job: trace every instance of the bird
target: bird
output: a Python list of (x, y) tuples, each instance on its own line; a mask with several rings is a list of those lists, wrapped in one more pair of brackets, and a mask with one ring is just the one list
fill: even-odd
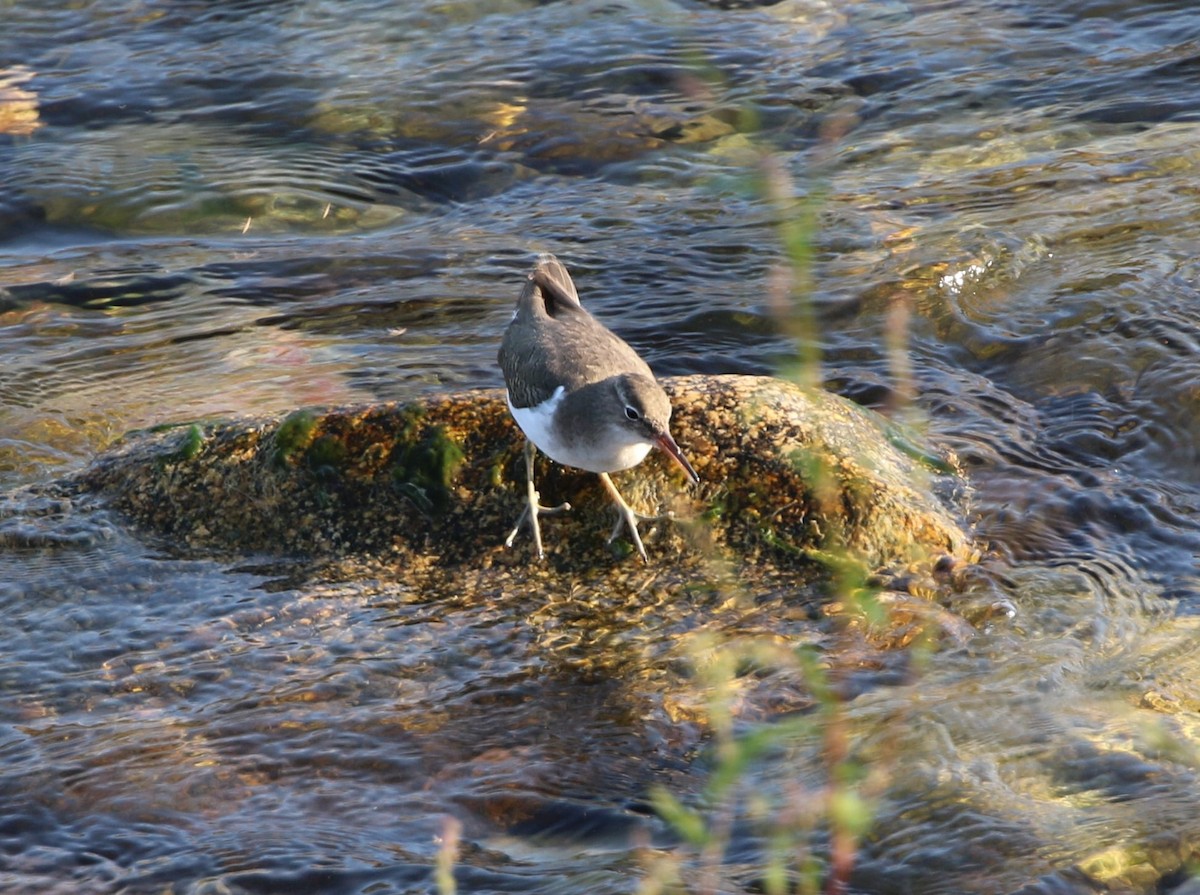
[(681, 451), (668, 428), (672, 412), (670, 400), (643, 357), (584, 308), (566, 267), (553, 254), (540, 254), (527, 278), (500, 346), (498, 358), (506, 386), (506, 403), (525, 439), (527, 504), (504, 544), (510, 549), (523, 526), (529, 525), (538, 559), (545, 558), (538, 516), (570, 510), (569, 502), (555, 507), (542, 507), (534, 482), (534, 463), (538, 449), (559, 464), (598, 474), (619, 515), (609, 538), (610, 544), (625, 527), (644, 562), (649, 561), (637, 527), (638, 520), (657, 519), (634, 512), (617, 490), (609, 474), (639, 465), (652, 449), (659, 449), (674, 459), (694, 484), (701, 480)]

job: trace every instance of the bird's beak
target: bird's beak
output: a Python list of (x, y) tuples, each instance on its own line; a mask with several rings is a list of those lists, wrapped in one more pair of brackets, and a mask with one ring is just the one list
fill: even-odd
[(655, 443), (658, 448), (675, 459), (684, 470), (693, 483), (699, 483), (700, 478), (691, 465), (681, 452), (678, 446), (669, 432), (664, 432), (655, 439)]

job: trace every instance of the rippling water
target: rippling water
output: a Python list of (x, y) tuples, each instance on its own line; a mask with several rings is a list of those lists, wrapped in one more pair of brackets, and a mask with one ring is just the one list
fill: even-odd
[[(887, 777), (869, 786), (875, 823), (857, 855), (854, 892), (941, 892), (1071, 891), (1073, 864), (1133, 891), (1170, 891), (1197, 845), (1197, 552), (1200, 548), (1200, 214), (1200, 16), (1191, 3), (687, 2), (259, 2), (0, 3), (0, 408), (0, 882), (10, 892), (430, 892), (446, 817), (463, 823), (457, 885), (469, 892), (632, 892), (680, 842), (647, 806), (655, 784), (699, 805), (710, 765), (697, 696), (679, 676), (682, 643), (706, 631), (802, 639), (808, 619), (777, 595), (729, 627), (720, 595), (653, 594), (635, 607), (601, 595), (512, 594), (487, 605), (359, 583), (299, 593), (276, 568), (176, 557), (170, 544), (139, 542), (102, 508), (41, 502), (21, 487), (73, 471), (127, 430), (172, 421), (386, 399), (500, 383), (494, 351), (532, 253), (553, 250), (571, 265), (586, 303), (642, 350), (658, 372), (776, 372), (816, 345), (828, 387), (915, 421), (969, 470), (967, 510), (994, 559), (995, 586), (1016, 611), (913, 672), (899, 663), (843, 708), (854, 757)], [(769, 800), (818, 791), (826, 769), (821, 738), (797, 736), (747, 771), (746, 792)], [(765, 839), (751, 797), (732, 823), (718, 891), (762, 891)], [(788, 293), (781, 219), (814, 215), (809, 279)]]

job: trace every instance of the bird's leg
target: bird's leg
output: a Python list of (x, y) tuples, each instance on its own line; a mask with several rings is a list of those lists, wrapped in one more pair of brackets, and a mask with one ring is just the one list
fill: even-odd
[(618, 518), (608, 539), (610, 544), (617, 536), (623, 527), (627, 528), (638, 551), (645, 563), (649, 561), (637, 528), (637, 521), (654, 521), (666, 518), (672, 518), (673, 514), (650, 516), (639, 513), (633, 510), (620, 495), (610, 477), (607, 473), (598, 473), (599, 477), (615, 503), (618, 514)]
[(556, 507), (544, 507), (539, 504), (540, 496), (534, 484), (534, 467), (536, 448), (532, 440), (526, 439), (524, 452), (527, 477), (527, 504), (513, 529), (505, 540), (505, 546), (511, 548), (522, 526), (528, 521), (530, 526), (538, 559), (543, 559), (544, 555), (538, 518), (539, 513), (551, 514), (571, 510), (570, 504), (565, 502)]

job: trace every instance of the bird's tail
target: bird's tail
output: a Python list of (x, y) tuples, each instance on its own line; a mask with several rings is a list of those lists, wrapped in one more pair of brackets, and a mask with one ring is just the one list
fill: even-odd
[(545, 253), (539, 255), (536, 265), (530, 273), (529, 278), (542, 292), (547, 311), (552, 316), (559, 310), (568, 308), (577, 309), (582, 307), (574, 284), (566, 268), (553, 254)]

